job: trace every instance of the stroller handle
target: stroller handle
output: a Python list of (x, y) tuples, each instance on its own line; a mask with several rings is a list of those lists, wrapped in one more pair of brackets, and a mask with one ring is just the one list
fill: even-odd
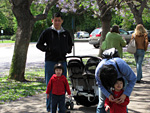
[(66, 59), (69, 58), (81, 58), (79, 59), (86, 58), (95, 58), (99, 60), (103, 59), (102, 58), (94, 56), (86, 55), (88, 56), (67, 56)]

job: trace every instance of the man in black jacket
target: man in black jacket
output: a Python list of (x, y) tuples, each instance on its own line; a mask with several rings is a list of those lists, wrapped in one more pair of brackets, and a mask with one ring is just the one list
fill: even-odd
[[(72, 39), (69, 32), (63, 29), (62, 25), (63, 21), (62, 17), (60, 13), (55, 13), (53, 16), (52, 21), (53, 25), (49, 28), (45, 30), (44, 30), (40, 36), (38, 41), (36, 47), (42, 51), (45, 52), (45, 77), (46, 85), (48, 85), (48, 83), (51, 77), (54, 73), (54, 65), (59, 62), (63, 65), (64, 69), (63, 75), (67, 76), (66, 75), (67, 71), (66, 54), (68, 53), (71, 53), (72, 47), (73, 46)], [(49, 99), (46, 100), (47, 111), (50, 112), (51, 112), (52, 107), (51, 106), (51, 95), (50, 93)]]

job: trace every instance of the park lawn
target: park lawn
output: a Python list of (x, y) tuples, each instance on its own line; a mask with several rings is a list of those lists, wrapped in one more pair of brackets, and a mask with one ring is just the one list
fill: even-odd
[[(40, 93), (44, 93), (46, 90), (46, 85), (44, 79), (45, 79), (44, 74), (44, 69), (39, 69), (33, 68), (31, 69), (26, 69), (25, 76), (25, 77), (29, 82), (20, 82), (13, 80), (8, 80), (6, 74), (4, 77), (0, 77), (0, 104), (4, 104), (5, 102), (9, 102), (20, 99), (26, 97), (32, 96)], [(124, 52), (123, 57), (123, 59), (130, 65), (131, 69), (133, 67), (134, 69), (136, 64), (134, 58), (134, 56), (133, 55), (126, 52)], [(143, 65), (148, 62), (146, 61), (149, 60), (150, 56), (150, 52), (146, 52), (145, 57), (143, 64)], [(70, 84), (71, 84), (69, 77), (67, 77), (69, 85)], [(86, 61), (87, 60), (83, 61), (86, 62)]]
[(45, 92), (46, 88), (46, 85), (44, 81), (43, 82), (44, 78), (44, 75), (42, 73), (44, 72), (42, 72), (43, 70), (36, 71), (32, 70), (33, 71), (27, 71), (25, 75), (25, 78), (29, 81), (31, 82), (21, 82), (13, 80), (8, 80), (7, 76), (0, 78), (0, 96), (1, 94), (0, 99), (0, 104), (4, 104), (5, 102), (9, 102), (26, 97), (34, 95)]
[[(30, 81), (28, 82), (21, 82), (13, 80), (8, 79), (7, 76), (1, 77), (0, 78), (0, 104), (5, 104), (3, 103), (10, 102), (16, 100), (20, 100), (21, 98), (26, 97), (32, 96), (40, 93), (44, 93), (46, 90), (46, 84), (44, 80), (45, 79), (44, 74), (44, 69), (27, 69), (25, 75), (26, 80)], [(69, 84), (70, 84), (70, 80), (68, 79)]]
[(0, 40), (0, 43), (15, 43), (15, 41), (9, 40)]

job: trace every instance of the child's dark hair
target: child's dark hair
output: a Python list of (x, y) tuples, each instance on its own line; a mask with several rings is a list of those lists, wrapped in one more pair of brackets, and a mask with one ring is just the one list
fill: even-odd
[(103, 86), (108, 90), (112, 87), (114, 87), (114, 85), (117, 79), (118, 74), (116, 69), (114, 65), (103, 65), (100, 70), (99, 73), (99, 77)]
[(62, 20), (63, 18), (61, 14), (62, 13), (57, 12), (58, 13), (54, 13), (52, 18), (54, 19), (54, 17), (61, 17)]
[(125, 85), (125, 83), (124, 78), (120, 77), (119, 79), (118, 77), (115, 83), (115, 85), (117, 81), (122, 81), (123, 83), (123, 89)]
[(64, 70), (64, 69), (61, 63), (57, 63), (56, 65), (55, 63), (54, 70), (55, 71), (57, 69), (62, 69), (62, 73)]

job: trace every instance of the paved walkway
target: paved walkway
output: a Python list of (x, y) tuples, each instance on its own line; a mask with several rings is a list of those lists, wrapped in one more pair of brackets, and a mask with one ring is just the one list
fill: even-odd
[[(130, 102), (128, 106), (128, 109), (129, 113), (150, 113), (150, 73), (150, 68), (149, 64), (150, 62), (148, 62), (147, 65), (143, 66), (143, 78), (141, 83), (137, 83), (135, 86), (133, 91), (130, 97)], [(44, 93), (43, 94), (39, 94), (31, 97), (25, 98), (1, 105), (0, 106), (0, 113), (46, 113), (46, 108), (45, 103), (46, 97)], [(74, 102), (75, 106), (74, 105), (74, 110), (71, 110), (71, 113), (96, 113), (96, 105), (91, 107), (85, 107), (81, 105), (76, 105), (76, 102)], [(135, 69), (133, 69), (135, 72), (136, 73)]]
[[(148, 65), (147, 65), (143, 67), (143, 76), (142, 83), (136, 83), (136, 84), (132, 93), (130, 97), (130, 102), (128, 106), (129, 113), (150, 113), (150, 74), (149, 76), (150, 70), (150, 66)], [(0, 105), (0, 113), (46, 113), (45, 104), (45, 98), (46, 98), (44, 93), (42, 94), (41, 94), (26, 98), (2, 105)], [(76, 105), (76, 102), (74, 102), (75, 106), (74, 105), (74, 110), (71, 110), (71, 113), (95, 113), (96, 107), (96, 105), (91, 107), (85, 107), (81, 105)], [(134, 71), (136, 70), (134, 69), (133, 69)]]

